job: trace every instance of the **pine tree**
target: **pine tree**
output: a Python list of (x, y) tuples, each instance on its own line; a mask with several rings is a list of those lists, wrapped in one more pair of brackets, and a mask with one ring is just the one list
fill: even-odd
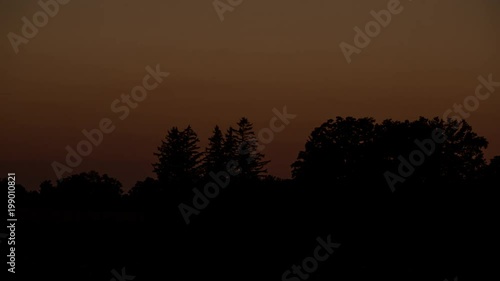
[(267, 173), (267, 169), (264, 168), (269, 161), (264, 161), (264, 155), (258, 151), (258, 144), (257, 139), (253, 130), (253, 125), (247, 120), (249, 119), (243, 117), (237, 124), (239, 129), (236, 132), (235, 138), (237, 146), (237, 161), (241, 170), (241, 178), (245, 180), (254, 180), (260, 178)]
[(225, 137), (223, 145), (223, 156), (225, 160), (226, 163), (230, 161), (236, 161), (237, 159), (237, 152), (238, 150), (237, 143), (235, 135), (236, 130), (230, 126), (225, 135)]
[(184, 140), (185, 147), (184, 148), (187, 161), (184, 167), (184, 171), (188, 177), (192, 179), (196, 179), (200, 177), (201, 171), (201, 161), (202, 153), (198, 151), (200, 150), (199, 143), (199, 139), (193, 129), (189, 125), (182, 133)]
[(205, 174), (207, 174), (210, 172), (216, 172), (224, 170), (226, 166), (226, 159), (224, 156), (224, 137), (219, 127), (215, 126), (212, 137), (209, 138), (209, 143), (204, 153), (203, 166)]
[(153, 164), (154, 170), (153, 170), (157, 175), (158, 180), (163, 183), (168, 183), (172, 182), (176, 175), (180, 174), (180, 167), (179, 163), (181, 160), (180, 154), (181, 138), (181, 133), (176, 126), (172, 128), (172, 129), (168, 131), (166, 138), (162, 142), (161, 146), (158, 148), (158, 152), (153, 154), (158, 157), (158, 163)]
[(157, 175), (158, 179), (162, 185), (167, 184), (178, 186), (191, 185), (196, 182), (200, 175), (200, 168), (199, 166), (201, 154), (197, 151), (199, 150), (198, 144), (199, 140), (196, 134), (189, 125), (185, 130), (181, 131), (176, 127), (173, 127), (168, 133), (165, 139), (160, 147), (158, 147), (158, 152), (153, 154), (158, 157), (158, 162), (154, 164), (153, 163), (154, 171)]

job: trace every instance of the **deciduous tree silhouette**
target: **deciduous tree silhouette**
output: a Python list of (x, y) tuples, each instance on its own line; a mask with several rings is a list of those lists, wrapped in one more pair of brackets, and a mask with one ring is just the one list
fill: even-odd
[(58, 181), (55, 187), (48, 181), (43, 182), (40, 186), (40, 195), (42, 199), (55, 206), (67, 209), (92, 210), (111, 210), (117, 208), (121, 201), (121, 197), (123, 192), (121, 183), (117, 180), (108, 176), (107, 174), (101, 175), (95, 171), (89, 171), (91, 172), (72, 175), (64, 178)]
[(373, 148), (375, 121), (371, 118), (365, 118), (357, 119), (350, 117), (345, 118), (337, 117), (335, 121), (331, 119), (324, 123), (319, 127), (313, 130), (305, 146), (305, 150), (300, 152), (296, 162), (292, 164), (292, 177), (298, 180), (307, 180), (322, 181), (326, 179), (330, 181), (344, 181), (356, 174), (360, 172), (359, 170)]
[(485, 178), (491, 183), (500, 183), (500, 156), (496, 156), (491, 160), (489, 164), (485, 169)]
[(164, 189), (161, 185), (159, 181), (148, 176), (144, 181), (138, 181), (131, 189), (128, 193), (134, 207), (141, 209), (157, 209), (163, 202), (166, 193)]
[[(485, 165), (483, 150), (488, 146), (485, 138), (479, 137), (465, 121), (458, 123), (454, 121), (449, 122), (437, 118), (431, 119), (421, 118), (413, 122), (407, 121), (402, 122), (389, 120), (385, 120), (379, 124), (375, 124), (375, 120), (371, 118), (344, 118), (338, 116), (336, 120), (329, 120), (313, 131), (305, 146), (305, 150), (300, 152), (296, 162), (292, 164), (292, 174), (293, 178), (300, 181), (327, 182), (340, 184), (345, 183), (355, 184), (370, 178), (371, 184), (384, 184), (382, 176), (386, 170), (398, 170), (398, 164), (401, 160), (411, 162), (409, 157), (416, 153), (423, 156), (418, 169), (409, 167), (415, 173), (408, 177), (408, 182), (418, 183), (443, 182), (457, 182), (477, 178), (478, 172), (484, 169)], [(441, 131), (444, 138), (442, 143), (433, 140), (433, 135), (437, 134), (437, 130)]]

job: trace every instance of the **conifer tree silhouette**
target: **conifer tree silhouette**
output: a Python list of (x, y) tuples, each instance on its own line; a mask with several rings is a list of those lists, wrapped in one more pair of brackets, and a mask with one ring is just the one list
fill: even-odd
[(211, 172), (215, 172), (224, 170), (227, 162), (226, 158), (224, 155), (224, 145), (225, 141), (222, 132), (218, 126), (214, 126), (213, 135), (209, 138), (209, 142), (205, 150), (203, 161), (203, 167), (205, 175)]
[(223, 156), (226, 163), (230, 161), (235, 161), (237, 160), (238, 150), (238, 145), (237, 143), (235, 133), (236, 135), (236, 130), (232, 127), (230, 126), (227, 130), (224, 138), (223, 147)]
[(253, 126), (247, 118), (243, 117), (237, 124), (238, 128), (236, 131), (236, 141), (238, 148), (237, 162), (241, 170), (240, 178), (244, 180), (255, 180), (263, 177), (267, 173), (267, 169), (264, 167), (270, 162), (263, 160), (265, 155), (258, 151), (258, 142), (253, 130)]
[(171, 185), (176, 187), (191, 186), (197, 182), (200, 176), (200, 164), (201, 154), (198, 145), (199, 140), (196, 134), (189, 125), (185, 130), (181, 131), (176, 127), (170, 129), (165, 139), (154, 155), (158, 157), (158, 162), (153, 164), (154, 169), (153, 171), (162, 185)]

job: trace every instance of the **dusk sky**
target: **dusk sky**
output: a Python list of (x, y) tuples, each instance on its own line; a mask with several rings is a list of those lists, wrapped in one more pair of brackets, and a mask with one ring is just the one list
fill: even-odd
[[(479, 84), (478, 77), (492, 75), (494, 81), (500, 81), (500, 57), (498, 52), (500, 40), (500, 1), (490, 0), (461, 1), (401, 0), (402, 9), (360, 54), (353, 54), (350, 65), (338, 46), (342, 42), (353, 44), (356, 26), (363, 28), (373, 18), (369, 11), (387, 9), (388, 0), (304, 0), (246, 1), (225, 14), (222, 23), (211, 1), (145, 0), (72, 1), (60, 7), (59, 12), (26, 44), (21, 44), (17, 55), (7, 36), (11, 32), (22, 35), (22, 17), (32, 18), (41, 8), (35, 0), (11, 1), (1, 0), (1, 55), (0, 123), (4, 132), (0, 144), (0, 169), (2, 173), (15, 172), (19, 183), (33, 190), (45, 179), (55, 180), (56, 176), (51, 166), (55, 160), (64, 164), (67, 144), (72, 147), (85, 138), (80, 131), (98, 128), (100, 119), (110, 118), (116, 127), (72, 173), (95, 170), (117, 178), (128, 189), (137, 181), (153, 175), (151, 163), (156, 160), (153, 154), (170, 127), (191, 125), (198, 134), (203, 148), (215, 124), (225, 130), (243, 116), (253, 122), (255, 131), (269, 126), (273, 108), (282, 109), (285, 105), (290, 113), (298, 116), (262, 151), (270, 161), (269, 174), (285, 178), (290, 177), (290, 167), (313, 129), (328, 119), (338, 116), (373, 117), (378, 121), (390, 118), (400, 120), (439, 116), (474, 93)], [(500, 115), (500, 87), (466, 119), (477, 133), (488, 138), (487, 160), (500, 153), (500, 133), (497, 126)], [(109, 108), (112, 102), (142, 83), (146, 66), (158, 66), (170, 75), (122, 120)]]

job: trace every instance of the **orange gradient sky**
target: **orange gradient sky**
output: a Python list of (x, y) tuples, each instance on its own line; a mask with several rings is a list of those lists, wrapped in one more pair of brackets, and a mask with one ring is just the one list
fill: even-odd
[[(500, 81), (499, 37), (500, 33), (499, 2), (491, 0), (461, 1), (401, 1), (404, 10), (358, 55), (348, 64), (338, 46), (343, 41), (353, 45), (354, 26), (362, 27), (373, 18), (369, 11), (387, 8), (388, 0), (329, 0), (305, 1), (301, 0), (245, 1), (220, 22), (211, 1), (145, 0), (69, 1), (26, 45), (16, 55), (6, 35), (10, 32), (21, 34), (22, 16), (31, 18), (40, 8), (36, 1), (2, 1), (1, 52), (0, 122), (3, 134), (0, 143), (0, 169), (1, 173), (16, 172), (18, 182), (34, 190), (43, 179), (56, 179), (51, 166), (52, 161), (64, 162), (66, 145), (74, 147), (83, 137), (81, 130), (96, 128), (102, 118), (111, 118), (117, 127), (73, 172), (78, 173), (93, 169), (119, 179), (127, 190), (137, 181), (152, 175), (153, 154), (171, 126), (185, 127), (190, 123), (204, 144), (215, 124), (225, 129), (243, 116), (249, 117), (256, 131), (265, 127), (273, 116), (272, 109), (287, 106), (289, 112), (298, 115), (263, 151), (270, 160), (269, 173), (281, 177), (290, 177), (290, 167), (314, 127), (335, 116), (373, 117), (379, 120), (442, 116), (445, 111), (474, 93), (478, 76), (493, 74), (494, 81)], [(110, 109), (111, 102), (141, 83), (147, 65), (157, 65), (171, 75), (122, 121)], [(486, 152), (487, 159), (500, 154), (500, 134), (498, 128), (500, 97), (500, 88), (468, 118), (475, 131), (489, 139), (490, 145)]]

